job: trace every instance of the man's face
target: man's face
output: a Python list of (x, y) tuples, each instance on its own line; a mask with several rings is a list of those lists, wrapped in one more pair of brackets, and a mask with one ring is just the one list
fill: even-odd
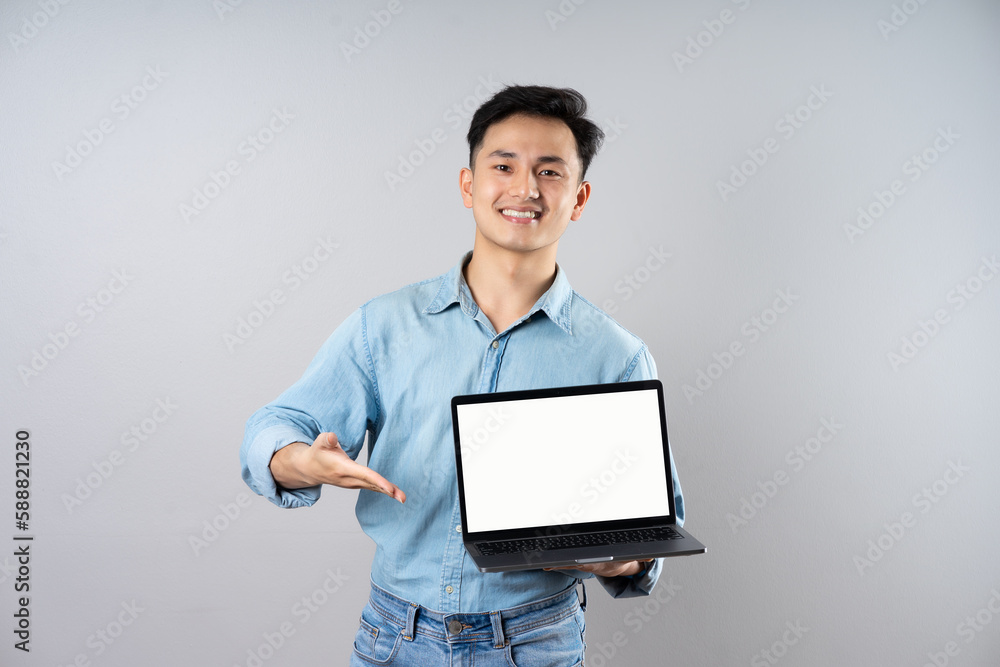
[(551, 118), (516, 115), (490, 126), (475, 157), (474, 171), (467, 168), (461, 169), (460, 184), (465, 207), (472, 209), (477, 226), (477, 241), (518, 252), (531, 252), (546, 248), (554, 250), (569, 221), (579, 219), (590, 193), (590, 183), (580, 181), (581, 166), (572, 132), (564, 122)]

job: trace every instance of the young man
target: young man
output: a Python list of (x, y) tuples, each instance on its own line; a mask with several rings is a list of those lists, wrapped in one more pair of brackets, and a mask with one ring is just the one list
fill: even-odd
[[(604, 135), (585, 115), (587, 102), (575, 90), (515, 85), (499, 92), (474, 114), (469, 132), (470, 166), (460, 170), (461, 197), (477, 223), (473, 249), (449, 273), (370, 300), (336, 329), (297, 383), (249, 419), (241, 454), (244, 479), (253, 490), (285, 508), (314, 504), (323, 484), (361, 489), (355, 510), (361, 526), (377, 545), (371, 573), (372, 593), (356, 637), (352, 665), (576, 665), (583, 661), (584, 619), (575, 583), (593, 576), (616, 598), (649, 594), (659, 575), (661, 562), (609, 562), (579, 568), (480, 574), (462, 544), (449, 402), (453, 395), (655, 378), (655, 364), (644, 343), (573, 291), (556, 261), (557, 243), (571, 221), (580, 219), (592, 190), (584, 175)], [(368, 434), (369, 467), (354, 462)], [(675, 475), (677, 520), (683, 522), (684, 504)]]

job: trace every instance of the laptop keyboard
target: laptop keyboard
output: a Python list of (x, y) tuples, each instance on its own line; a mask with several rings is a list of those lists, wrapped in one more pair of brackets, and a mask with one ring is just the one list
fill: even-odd
[(668, 526), (646, 529), (639, 529), (601, 533), (556, 536), (537, 538), (479, 543), (477, 546), (482, 554), (488, 556), (504, 554), (593, 546), (602, 546), (625, 543), (649, 542), (673, 539), (680, 539), (684, 537)]

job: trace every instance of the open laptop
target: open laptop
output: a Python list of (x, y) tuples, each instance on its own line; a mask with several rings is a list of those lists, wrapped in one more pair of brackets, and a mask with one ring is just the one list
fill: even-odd
[(676, 524), (662, 385), (658, 380), (457, 396), (451, 400), (463, 542), (482, 573), (705, 553), (706, 547)]

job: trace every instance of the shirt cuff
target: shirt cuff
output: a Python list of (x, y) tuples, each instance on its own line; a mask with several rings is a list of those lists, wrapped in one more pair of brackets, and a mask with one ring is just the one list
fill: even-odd
[(292, 427), (283, 425), (277, 425), (268, 427), (257, 433), (246, 450), (243, 462), (242, 477), (251, 489), (280, 507), (289, 508), (311, 506), (320, 498), (321, 485), (297, 489), (286, 489), (277, 485), (270, 470), (269, 465), (274, 453), (286, 446), (295, 442), (311, 443), (312, 439)]
[(599, 582), (614, 598), (622, 598), (646, 596), (650, 594), (658, 579), (662, 568), (662, 559), (656, 559), (646, 564), (645, 571), (638, 574), (613, 577), (595, 576)]

